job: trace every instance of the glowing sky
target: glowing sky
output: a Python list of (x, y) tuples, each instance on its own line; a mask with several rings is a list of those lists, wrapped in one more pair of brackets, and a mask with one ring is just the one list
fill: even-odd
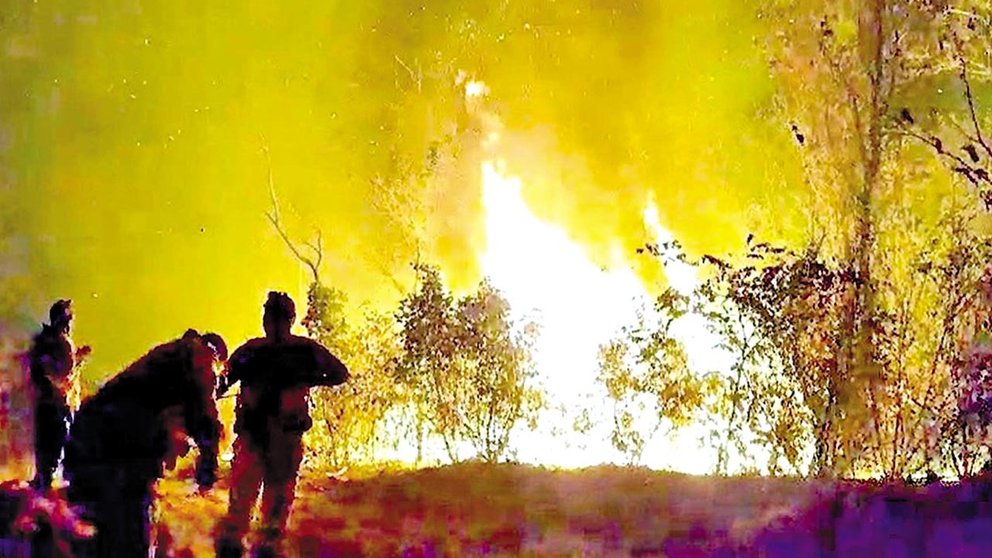
[[(52, 298), (67, 296), (77, 299), (78, 337), (95, 346), (90, 374), (105, 375), (151, 345), (191, 326), (222, 331), (235, 343), (258, 332), (258, 304), (267, 288), (293, 289), (300, 283), (298, 269), (263, 216), (268, 206), (266, 145), (287, 226), (294, 238), (305, 239), (319, 226), (328, 246), (324, 270), (329, 282), (344, 289), (355, 303), (392, 304), (417, 252), (441, 265), (458, 289), (479, 279), (479, 254), (485, 246), (479, 147), (494, 114), (502, 127), (501, 155), (513, 175), (523, 178), (522, 196), (537, 217), (560, 226), (600, 266), (620, 256), (653, 286), (659, 271), (633, 260), (633, 249), (650, 237), (641, 213), (654, 199), (663, 225), (694, 251), (736, 248), (749, 230), (786, 237), (797, 227), (797, 192), (781, 187), (798, 168), (786, 125), (767, 116), (774, 88), (753, 37), (762, 30), (754, 5), (728, 0), (665, 3), (571, 0), (548, 3), (464, 2), (264, 2), (222, 7), (140, 0), (13, 2), (0, 25), (0, 313), (18, 328), (34, 327)], [(459, 75), (485, 82), (490, 92), (482, 102), (467, 104)], [(429, 160), (433, 161), (427, 181), (410, 181)]]

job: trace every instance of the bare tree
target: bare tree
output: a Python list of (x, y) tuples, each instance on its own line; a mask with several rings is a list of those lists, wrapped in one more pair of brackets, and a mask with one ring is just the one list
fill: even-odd
[[(321, 229), (316, 229), (316, 241), (304, 241), (300, 247), (290, 239), (281, 220), (279, 205), (274, 185), (271, 158), (268, 146), (263, 141), (262, 150), (266, 157), (268, 174), (268, 186), (272, 207), (265, 215), (297, 260), (309, 268), (313, 276), (312, 283), (319, 284), (319, 269), (322, 262), (324, 250)], [(303, 253), (304, 248), (310, 251), (314, 254), (310, 256)]]

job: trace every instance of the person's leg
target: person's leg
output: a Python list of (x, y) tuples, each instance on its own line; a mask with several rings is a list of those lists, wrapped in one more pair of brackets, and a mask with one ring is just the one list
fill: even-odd
[(55, 402), (49, 401), (42, 401), (36, 406), (34, 420), (35, 459), (36, 471), (35, 477), (32, 483), (35, 488), (41, 491), (46, 491), (51, 487), (55, 470), (65, 441), (67, 430), (66, 420), (68, 412), (63, 412)]
[(258, 552), (258, 557), (274, 556), (285, 531), (292, 506), (295, 499), (295, 488), (303, 451), (302, 437), (296, 433), (272, 432), (270, 436), (270, 449), (265, 456), (264, 488), (262, 496), (261, 513), (263, 523), (261, 542)]
[(257, 498), (262, 480), (262, 464), (257, 451), (249, 441), (240, 435), (234, 442), (234, 456), (231, 469), (228, 512), (218, 526), (216, 545), (217, 558), (240, 557), (242, 553), (242, 540), (248, 531), (252, 509)]
[(151, 497), (150, 493), (135, 493), (127, 495), (119, 502), (122, 524), (119, 533), (120, 538), (117, 542), (118, 552), (115, 556), (142, 558), (148, 558), (150, 543), (150, 511)]
[(74, 558), (88, 558), (97, 556), (96, 548), (99, 531), (98, 521), (99, 515), (96, 502), (99, 498), (100, 488), (98, 479), (103, 478), (103, 474), (87, 463), (83, 456), (85, 449), (77, 438), (74, 444), (71, 439), (66, 448), (66, 458), (64, 462), (64, 477), (69, 482), (65, 494), (70, 506), (78, 512), (81, 519), (91, 525), (97, 530), (95, 535), (91, 538), (83, 540), (75, 540), (72, 545), (73, 554)]
[(78, 465), (71, 470), (72, 479), (67, 490), (67, 497), (71, 506), (80, 511), (80, 517), (94, 527), (96, 531), (92, 538), (85, 540), (78, 540), (73, 543), (73, 554), (75, 558), (98, 558), (115, 555), (113, 541), (119, 538), (115, 531), (121, 520), (117, 514), (120, 508), (115, 499), (120, 490), (120, 478), (116, 476), (118, 472), (109, 467), (90, 465)]
[[(60, 404), (58, 410), (58, 421), (55, 426), (54, 437), (52, 445), (53, 462), (51, 468), (53, 477), (55, 471), (63, 459), (73, 418), (73, 413), (64, 400)], [(63, 481), (64, 483), (64, 470), (62, 472)]]

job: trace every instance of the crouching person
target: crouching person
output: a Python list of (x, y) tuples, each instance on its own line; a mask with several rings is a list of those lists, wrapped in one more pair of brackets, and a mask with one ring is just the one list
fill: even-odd
[(164, 463), (173, 450), (176, 410), (181, 415), (183, 427), (193, 439), (199, 450), (195, 481), (202, 488), (210, 488), (216, 477), (218, 440), (221, 432), (214, 395), (216, 380), (215, 366), (226, 362), (227, 348), (220, 335), (189, 330), (180, 339), (158, 346), (109, 381), (95, 394), (83, 402), (75, 418), (66, 447), (64, 470), (69, 485), (68, 498), (96, 528), (96, 536), (77, 548), (77, 557), (147, 558), (149, 549), (151, 496), (153, 483), (162, 476)]
[(316, 386), (333, 386), (344, 382), (350, 377), (346, 367), (324, 347), (313, 340), (291, 334), (291, 328), (295, 320), (295, 306), (290, 296), (280, 292), (270, 292), (264, 306), (263, 325), (265, 337), (249, 340), (232, 354), (229, 372), (218, 389), (221, 394), (236, 382), (241, 384), (236, 413), (234, 455), (231, 471), (230, 503), (227, 516), (220, 522), (216, 543), (216, 555), (221, 558), (241, 558), (243, 551), (242, 540), (248, 531), (251, 512), (261, 488), (262, 495), (261, 514), (263, 523), (260, 542), (254, 556), (258, 558), (275, 557), (293, 503), (298, 470), (303, 454), (302, 434), (312, 426), (308, 405), (309, 388)]

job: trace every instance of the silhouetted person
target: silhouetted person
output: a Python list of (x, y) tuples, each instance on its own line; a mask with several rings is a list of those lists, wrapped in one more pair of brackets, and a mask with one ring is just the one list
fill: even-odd
[(70, 299), (54, 302), (49, 311), (50, 324), (43, 324), (41, 331), (34, 336), (27, 356), (34, 401), (34, 441), (36, 474), (32, 484), (38, 490), (48, 490), (52, 484), (54, 473), (57, 468), (72, 417), (72, 408), (79, 391), (78, 364), (91, 351), (87, 345), (76, 351), (70, 337), (71, 324), (73, 317)]
[(191, 328), (179, 339), (158, 346), (109, 381), (97, 393), (83, 401), (72, 427), (66, 448), (64, 471), (69, 484), (68, 499), (74, 505), (81, 506), (83, 518), (95, 524), (97, 535), (77, 551), (80, 557), (147, 558), (149, 546), (150, 524), (149, 511), (153, 483), (162, 476), (164, 461), (172, 459), (173, 435), (177, 415), (199, 449), (195, 480), (202, 489), (212, 486), (216, 477), (218, 440), (221, 432), (214, 395), (216, 380), (215, 367), (227, 359), (227, 346), (218, 334), (200, 334)]
[(349, 375), (345, 366), (325, 348), (314, 340), (290, 334), (295, 318), (295, 304), (287, 294), (269, 291), (264, 307), (263, 326), (265, 337), (249, 340), (232, 354), (228, 374), (219, 387), (221, 396), (233, 383), (242, 383), (236, 411), (234, 454), (232, 466), (229, 512), (219, 525), (216, 547), (218, 557), (240, 557), (243, 551), (242, 540), (248, 531), (251, 511), (261, 489), (262, 538), (255, 556), (262, 557), (276, 556), (276, 548), (285, 528), (294, 497), (296, 480), (303, 452), (302, 434), (312, 426), (308, 405), (309, 389), (314, 386), (333, 386), (345, 382)]

